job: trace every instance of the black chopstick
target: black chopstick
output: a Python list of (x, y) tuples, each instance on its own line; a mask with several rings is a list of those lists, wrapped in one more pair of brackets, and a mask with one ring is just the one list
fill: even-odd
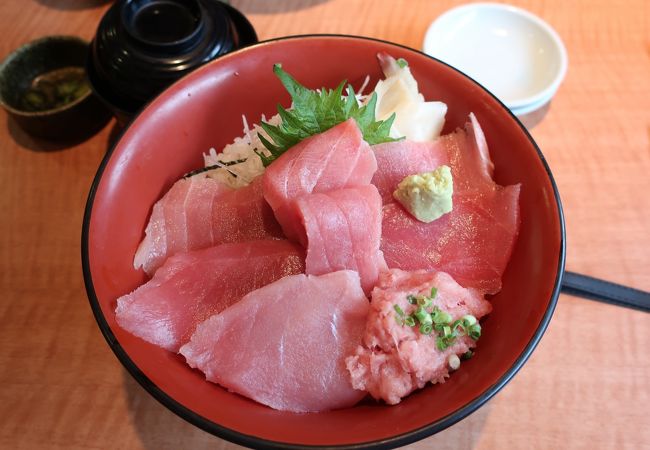
[(562, 284), (562, 292), (567, 294), (605, 302), (610, 304), (632, 308), (646, 312), (650, 312), (650, 293), (611, 282), (572, 272), (565, 271)]

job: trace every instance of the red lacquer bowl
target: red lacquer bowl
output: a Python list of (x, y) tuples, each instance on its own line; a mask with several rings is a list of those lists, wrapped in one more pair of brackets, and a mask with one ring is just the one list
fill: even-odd
[[(228, 54), (184, 77), (151, 102), (129, 126), (101, 164), (90, 193), (83, 224), (82, 249), (84, 275), (89, 299), (100, 329), (122, 364), (151, 395), (184, 419), (217, 436), (251, 447), (300, 448), (307, 446), (328, 446), (354, 448), (387, 448), (407, 444), (440, 431), (473, 412), (500, 390), (525, 363), (546, 329), (558, 298), (565, 257), (564, 224), (558, 193), (545, 159), (528, 133), (503, 104), (474, 81), (445, 64), (412, 49), (372, 39), (344, 36), (301, 36), (268, 41)], [(185, 365), (182, 358), (145, 342), (120, 329), (113, 314), (117, 298), (145, 282), (144, 273), (133, 269), (132, 261), (153, 205), (181, 175), (202, 165), (202, 153), (211, 147), (220, 148), (242, 134), (242, 114), (251, 122), (273, 115), (278, 102), (288, 106), (289, 98), (271, 68), (277, 62), (308, 87), (334, 87), (345, 78), (358, 90), (366, 75), (371, 75), (371, 87), (382, 75), (375, 55), (382, 51), (407, 60), (425, 98), (444, 101), (449, 107), (444, 133), (463, 125), (473, 111), (483, 127), (496, 168), (495, 179), (502, 185), (521, 183), (521, 231), (503, 280), (503, 290), (492, 299), (494, 310), (483, 322), (483, 332), (475, 357), (468, 361), (443, 384), (428, 387), (409, 396), (397, 407), (367, 402), (352, 408), (317, 414), (298, 414), (275, 411), (205, 381), (203, 375)]]

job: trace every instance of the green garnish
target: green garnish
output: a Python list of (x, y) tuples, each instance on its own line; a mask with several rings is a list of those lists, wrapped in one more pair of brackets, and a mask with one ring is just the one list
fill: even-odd
[(432, 303), (432, 298), (421, 296), (417, 298), (417, 303), (420, 307), (424, 308), (428, 308)]
[[(444, 326), (451, 322), (452, 318), (447, 312), (440, 310), (436, 305), (431, 313), (431, 316), (434, 324)], [(437, 327), (440, 328), (442, 327)]]
[(266, 167), (291, 147), (306, 138), (325, 131), (350, 118), (354, 118), (357, 123), (365, 141), (370, 145), (399, 140), (389, 137), (390, 129), (395, 117), (395, 113), (383, 121), (375, 119), (375, 111), (377, 96), (374, 92), (366, 105), (359, 106), (353, 89), (349, 84), (346, 88), (347, 97), (343, 97), (343, 90), (347, 81), (342, 81), (335, 90), (323, 88), (319, 91), (309, 89), (301, 85), (290, 75), (282, 69), (280, 64), (275, 64), (273, 70), (291, 96), (292, 100), (292, 108), (287, 110), (278, 104), (277, 108), (282, 121), (278, 126), (263, 122), (260, 124), (271, 140), (258, 133), (260, 140), (271, 154), (270, 157), (255, 150)]
[(448, 347), (452, 345), (455, 340), (455, 336), (438, 336), (436, 340), (437, 348), (442, 351), (446, 350)]
[[(397, 313), (396, 320), (400, 325), (406, 325), (412, 327), (419, 323), (419, 329), (422, 334), (429, 335), (436, 331), (436, 340), (437, 348), (442, 351), (453, 345), (457, 338), (467, 335), (475, 341), (479, 339), (481, 335), (481, 327), (474, 315), (465, 315), (454, 321), (452, 316), (447, 312), (442, 310), (437, 306), (433, 306), (430, 311), (426, 308), (430, 308), (437, 293), (435, 286), (431, 291), (431, 296), (427, 297), (423, 295), (407, 295), (407, 303), (418, 306), (411, 314), (406, 315), (399, 305), (395, 304), (393, 307)], [(468, 351), (464, 356), (465, 360), (471, 357), (472, 352)]]
[(418, 310), (413, 313), (414, 317), (418, 320), (419, 323), (424, 324), (431, 325), (432, 327), (432, 319), (430, 314), (422, 307), (421, 306)]
[(454, 321), (451, 326), (451, 329), (455, 331), (459, 336), (462, 336), (466, 334), (466, 328), (463, 323), (463, 321), (459, 319), (459, 320)]
[(479, 339), (481, 335), (481, 329), (480, 325), (475, 317), (471, 315), (466, 315), (452, 323), (451, 326), (441, 323), (438, 329), (441, 331), (441, 335), (437, 339), (437, 346), (439, 350), (444, 350), (453, 344), (457, 337), (461, 337), (467, 335), (475, 341)]
[(403, 68), (408, 67), (408, 63), (405, 59), (401, 58), (400, 58), (396, 60), (398, 67)]
[(461, 356), (461, 359), (466, 360), (471, 359), (473, 355), (474, 354), (472, 350), (469, 350)]
[(477, 318), (472, 315), (466, 315), (461, 318), (461, 319), (464, 325), (467, 327), (471, 326), (477, 323)]
[(481, 328), (480, 324), (477, 323), (468, 328), (468, 333), (469, 337), (476, 341), (480, 338), (481, 334)]
[(404, 325), (405, 314), (399, 305), (394, 305), (394, 310), (395, 310), (397, 314), (396, 319), (399, 325)]

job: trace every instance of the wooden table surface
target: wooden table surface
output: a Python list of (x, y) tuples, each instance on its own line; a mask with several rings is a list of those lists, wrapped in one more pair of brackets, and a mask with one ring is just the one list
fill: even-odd
[[(114, 130), (113, 121), (91, 139), (70, 148), (29, 138), (2, 110), (0, 114), (0, 448), (103, 448), (150, 449), (239, 448), (189, 425), (152, 399), (122, 368), (101, 335), (90, 310), (82, 280), (80, 238), (83, 211), (89, 187)], [(562, 36), (569, 54), (569, 71), (545, 118), (531, 130), (554, 173), (564, 205), (568, 238), (567, 269), (650, 290), (650, 2), (530, 0), (513, 2), (546, 19)], [(553, 320), (531, 359), (506, 387), (484, 407), (456, 425), (408, 448), (580, 448), (627, 449), (650, 448), (650, 314), (561, 295)], [(231, 2), (248, 16), (262, 39), (291, 34), (323, 32), (373, 36), (420, 49), (429, 22), (458, 1), (404, 0), (235, 0)], [(90, 39), (109, 2), (93, 0), (1, 0), (0, 5), (0, 59), (33, 38), (51, 34), (71, 34)]]

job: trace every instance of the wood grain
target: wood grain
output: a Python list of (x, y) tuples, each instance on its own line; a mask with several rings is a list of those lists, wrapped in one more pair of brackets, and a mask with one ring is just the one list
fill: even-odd
[[(80, 231), (85, 200), (96, 169), (114, 131), (113, 122), (87, 142), (66, 148), (27, 137), (4, 112), (0, 113), (0, 433), (0, 448), (234, 449), (238, 447), (204, 433), (172, 414), (145, 393), (123, 370), (97, 329), (86, 299), (80, 264)], [(542, 121), (531, 130), (552, 168), (564, 205), (568, 238), (567, 269), (650, 290), (650, 5), (649, 1), (591, 1), (529, 0), (513, 2), (548, 20), (564, 39), (569, 55), (569, 73)], [(528, 363), (492, 401), (465, 420), (431, 438), (409, 446), (414, 449), (497, 448), (568, 448), (629, 449), (650, 448), (650, 361), (647, 345), (650, 340), (650, 315), (563, 295), (547, 332)], [(232, 0), (250, 18), (262, 39), (292, 34), (341, 33), (371, 36), (419, 48), (427, 27), (437, 15), (460, 2), (417, 0)], [(0, 4), (0, 59), (30, 39), (51, 34), (71, 34), (90, 39), (109, 2), (88, 0), (3, 0)]]

